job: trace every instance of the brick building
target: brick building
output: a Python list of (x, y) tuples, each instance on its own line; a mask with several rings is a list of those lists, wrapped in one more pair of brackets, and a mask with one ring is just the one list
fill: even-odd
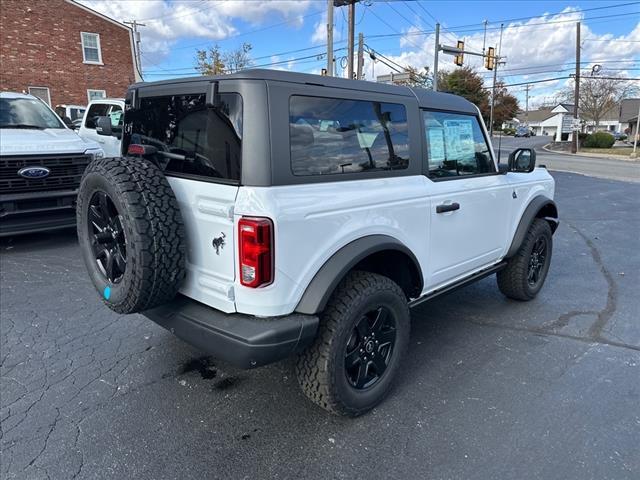
[(141, 79), (134, 64), (134, 50), (133, 33), (129, 27), (71, 0), (2, 0), (0, 12), (0, 91), (30, 92), (53, 106), (60, 104), (86, 105), (92, 98), (124, 96), (128, 85)]

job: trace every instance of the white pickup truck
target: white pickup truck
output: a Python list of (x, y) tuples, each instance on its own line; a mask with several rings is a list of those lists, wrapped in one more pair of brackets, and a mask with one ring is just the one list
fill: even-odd
[(124, 99), (112, 98), (114, 99), (105, 99), (93, 100), (88, 105), (77, 133), (81, 138), (99, 143), (105, 153), (105, 157), (117, 157), (121, 155), (121, 134), (110, 136), (99, 135), (96, 131), (96, 119), (101, 116), (107, 116), (111, 121), (112, 125), (115, 129), (123, 124), (124, 103)]
[(541, 290), (550, 267), (553, 234), (558, 224), (553, 179), (544, 167), (536, 167), (533, 149), (516, 149), (506, 165), (497, 162), (478, 107), (460, 97), (420, 89), (288, 72), (250, 70), (231, 75), (137, 84), (129, 87), (123, 128), (115, 127), (107, 115), (95, 120), (100, 136), (122, 135), (124, 157), (95, 160), (86, 171), (79, 194), (78, 237), (89, 275), (106, 306), (120, 313), (140, 312), (203, 351), (248, 369), (295, 355), (297, 376), (305, 394), (320, 407), (343, 415), (359, 415), (379, 404), (399, 374), (410, 335), (410, 307), (495, 273), (501, 293), (519, 301), (533, 300)]
[(0, 237), (63, 228), (73, 227), (76, 221), (75, 210), (77, 192), (85, 167), (94, 159), (102, 158), (104, 152), (95, 141), (81, 139), (73, 130), (68, 128), (50, 107), (37, 97), (23, 93), (0, 92)]

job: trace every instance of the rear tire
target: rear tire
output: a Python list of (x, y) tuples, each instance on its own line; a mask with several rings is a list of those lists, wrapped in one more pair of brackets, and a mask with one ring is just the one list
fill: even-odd
[(91, 280), (107, 306), (118, 313), (133, 313), (147, 310), (174, 298), (185, 276), (185, 236), (183, 222), (175, 196), (166, 178), (156, 165), (143, 158), (105, 158), (92, 162), (86, 169), (79, 189), (77, 205), (77, 231), (82, 254)]
[(526, 301), (534, 299), (544, 284), (550, 265), (552, 253), (552, 231), (547, 221), (536, 218), (529, 228), (522, 244), (514, 256), (508, 260), (507, 267), (497, 273), (497, 280), (500, 291), (506, 296), (515, 300)]
[(319, 331), (314, 343), (297, 358), (296, 371), (302, 389), (309, 399), (326, 410), (339, 415), (358, 416), (378, 405), (389, 392), (396, 377), (409, 342), (410, 318), (407, 300), (401, 288), (389, 278), (373, 273), (353, 271), (338, 286), (321, 317)]

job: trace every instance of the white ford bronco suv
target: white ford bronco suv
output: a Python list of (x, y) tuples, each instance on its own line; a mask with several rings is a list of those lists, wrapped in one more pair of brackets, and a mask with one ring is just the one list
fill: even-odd
[(334, 413), (355, 416), (370, 410), (383, 399), (399, 371), (410, 333), (410, 307), (496, 272), (499, 288), (508, 298), (533, 300), (546, 280), (552, 252), (552, 235), (558, 224), (553, 179), (544, 167), (535, 168), (535, 151), (520, 148), (510, 155), (508, 165), (498, 164), (477, 107), (460, 97), (421, 89), (278, 71), (250, 70), (231, 75), (135, 84), (128, 89), (123, 130), (116, 133), (108, 117), (97, 118), (97, 131), (103, 135), (122, 134), (124, 157), (94, 160), (84, 174), (78, 198), (78, 236), (89, 274), (106, 305), (120, 314), (139, 312), (210, 355), (249, 369), (295, 355), (296, 371), (303, 390), (312, 401)]

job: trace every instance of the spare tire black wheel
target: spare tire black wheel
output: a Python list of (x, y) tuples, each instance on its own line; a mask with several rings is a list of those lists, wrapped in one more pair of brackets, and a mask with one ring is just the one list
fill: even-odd
[(174, 193), (162, 172), (154, 163), (142, 158), (107, 158), (94, 161), (88, 166), (82, 178), (77, 201), (77, 229), (82, 254), (91, 280), (107, 306), (118, 313), (134, 313), (146, 310), (173, 299), (177, 293), (185, 276), (185, 237), (183, 220)]

